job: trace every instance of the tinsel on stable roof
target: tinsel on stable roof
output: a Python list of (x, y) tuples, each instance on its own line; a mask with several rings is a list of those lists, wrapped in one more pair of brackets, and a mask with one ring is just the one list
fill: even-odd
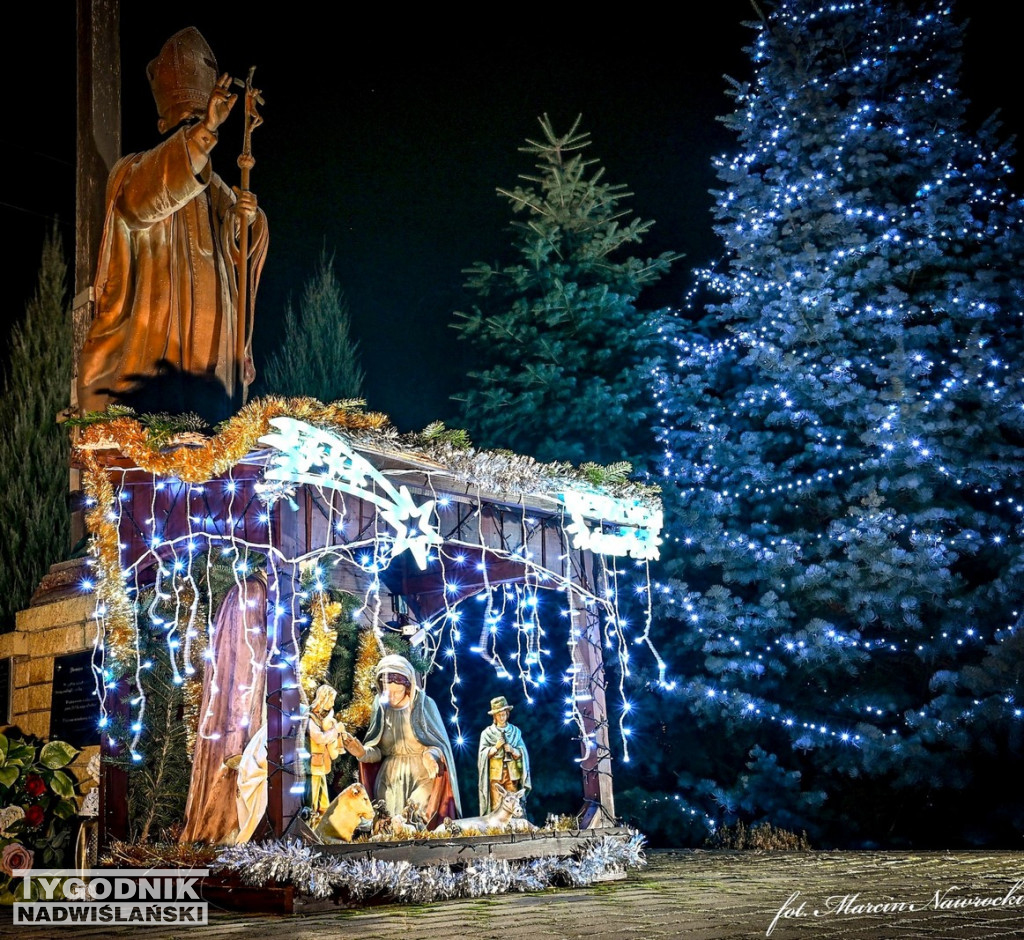
[(363, 401), (356, 399), (325, 404), (310, 398), (286, 398), (267, 396), (248, 403), (234, 416), (211, 430), (197, 415), (138, 415), (131, 409), (116, 406), (69, 421), (77, 430), (73, 445), (80, 461), (91, 465), (100, 452), (115, 450), (150, 472), (175, 476), (188, 482), (200, 482), (216, 476), (245, 459), (261, 453), (260, 439), (274, 430), (274, 418), (291, 418), (347, 438), (353, 447), (385, 463), (448, 477), (452, 482), (500, 496), (549, 498), (568, 489), (632, 501), (655, 511), (660, 510), (659, 488), (627, 479), (632, 467), (626, 462), (606, 466), (590, 463), (577, 466), (562, 462), (542, 463), (531, 457), (504, 450), (481, 450), (472, 446), (465, 431), (448, 429), (438, 421), (419, 432), (400, 433), (385, 414), (365, 411)]

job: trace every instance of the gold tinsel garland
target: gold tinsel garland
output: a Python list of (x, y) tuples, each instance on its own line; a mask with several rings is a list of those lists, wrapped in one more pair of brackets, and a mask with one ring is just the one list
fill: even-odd
[(299, 664), (299, 681), (307, 699), (312, 702), (317, 687), (324, 681), (332, 654), (337, 640), (338, 631), (331, 628), (344, 611), (345, 605), (340, 602), (332, 601), (324, 592), (316, 592), (311, 599), (312, 614), (310, 627)]
[(92, 535), (92, 550), (97, 569), (96, 588), (98, 617), (103, 625), (104, 664), (111, 674), (119, 674), (128, 667), (135, 645), (135, 627), (134, 608), (126, 591), (120, 565), (119, 536), (116, 522), (112, 517), (112, 507), (115, 498), (113, 486), (108, 476), (91, 456), (87, 454), (84, 481), (85, 493), (94, 506), (85, 516), (86, 524)]
[(221, 426), (220, 430), (203, 444), (182, 446), (164, 449), (154, 446), (150, 432), (134, 417), (118, 417), (108, 422), (93, 424), (83, 429), (77, 447), (81, 450), (91, 450), (113, 444), (142, 469), (158, 475), (172, 475), (185, 482), (204, 483), (229, 470), (255, 449), (260, 437), (272, 431), (271, 419), (286, 416), (312, 422), (320, 422), (351, 431), (382, 429), (390, 423), (382, 413), (357, 411), (347, 404), (325, 405), (315, 399), (267, 397), (252, 401)]
[(390, 423), (384, 414), (354, 410), (350, 404), (326, 405), (312, 398), (288, 399), (268, 396), (246, 405), (204, 444), (162, 449), (152, 441), (150, 433), (136, 418), (122, 417), (84, 427), (74, 445), (83, 470), (85, 492), (94, 505), (84, 518), (92, 537), (92, 550), (97, 566), (97, 608), (102, 611), (106, 664), (113, 674), (120, 674), (128, 667), (136, 645), (134, 608), (125, 588), (121, 567), (117, 521), (112, 512), (115, 501), (114, 488), (99, 453), (107, 447), (115, 447), (143, 470), (157, 475), (172, 475), (186, 482), (202, 483), (228, 471), (256, 447), (260, 437), (272, 430), (271, 418), (283, 416), (322, 422), (350, 430), (379, 430)]
[(351, 731), (361, 731), (368, 727), (373, 711), (374, 701), (376, 697), (375, 670), (383, 655), (383, 649), (380, 639), (372, 628), (366, 628), (360, 631), (359, 645), (354, 673), (352, 699), (338, 715), (339, 720)]

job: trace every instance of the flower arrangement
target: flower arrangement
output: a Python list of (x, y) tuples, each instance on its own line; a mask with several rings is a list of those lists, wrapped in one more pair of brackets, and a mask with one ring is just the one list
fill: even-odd
[(72, 847), (73, 819), (78, 809), (75, 797), (75, 781), (65, 769), (79, 752), (62, 740), (39, 744), (29, 740), (0, 734), (0, 903), (12, 903), (21, 880), (14, 877), (14, 870), (38, 867), (57, 867), (66, 861)]

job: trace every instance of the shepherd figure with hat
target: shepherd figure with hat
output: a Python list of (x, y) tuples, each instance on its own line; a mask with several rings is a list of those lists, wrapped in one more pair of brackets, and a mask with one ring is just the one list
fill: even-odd
[(520, 730), (509, 722), (509, 715), (512, 707), (503, 695), (491, 699), (489, 712), (494, 722), (482, 731), (478, 751), (478, 791), (481, 817), (497, 809), (501, 801), (499, 785), (508, 791), (523, 791), (522, 801), (525, 801), (532, 786), (529, 755)]

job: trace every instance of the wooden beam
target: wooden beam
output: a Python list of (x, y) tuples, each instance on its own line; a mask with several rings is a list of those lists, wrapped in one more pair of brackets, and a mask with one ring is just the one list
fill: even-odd
[[(571, 619), (572, 629), (578, 633), (573, 648), (573, 663), (576, 668), (573, 689), (575, 705), (581, 716), (584, 734), (581, 744), (584, 803), (580, 816), (580, 827), (589, 828), (615, 825), (610, 738), (606, 697), (606, 676), (603, 662), (601, 616), (604, 609), (596, 605), (588, 606), (574, 593)], [(582, 585), (592, 592), (600, 594), (605, 580), (600, 560), (588, 552), (581, 552), (579, 560)]]
[[(121, 99), (120, 0), (76, 0), (77, 35), (77, 105), (74, 293), (72, 315), (72, 363), (70, 407), (76, 409), (78, 361), (93, 315), (92, 283), (105, 214), (105, 193), (107, 178), (121, 151)], [(74, 511), (71, 518), (70, 543), (74, 547), (86, 533), (81, 511)], [(75, 494), (81, 487), (80, 471), (72, 465), (69, 476), (69, 490)]]
[[(273, 570), (268, 570), (268, 598), (267, 602), (268, 650), (266, 677), (267, 707), (268, 787), (267, 819), (273, 835), (281, 839), (301, 811), (305, 776), (298, 750), (304, 738), (304, 720), (298, 717), (301, 703), (297, 672), (298, 650), (293, 638), (299, 632), (292, 621), (298, 612), (297, 592), (300, 574), (297, 565), (278, 563)], [(286, 510), (277, 515), (278, 543), (286, 557), (294, 557), (305, 534), (300, 513)]]
[[(99, 789), (98, 844), (100, 853), (114, 841), (125, 841), (129, 835), (128, 808), (128, 774), (122, 763), (128, 756), (128, 746), (126, 742), (116, 742), (106, 733), (101, 730), (101, 785)], [(123, 679), (107, 690), (106, 705), (109, 721), (126, 728), (130, 719), (128, 680)]]

